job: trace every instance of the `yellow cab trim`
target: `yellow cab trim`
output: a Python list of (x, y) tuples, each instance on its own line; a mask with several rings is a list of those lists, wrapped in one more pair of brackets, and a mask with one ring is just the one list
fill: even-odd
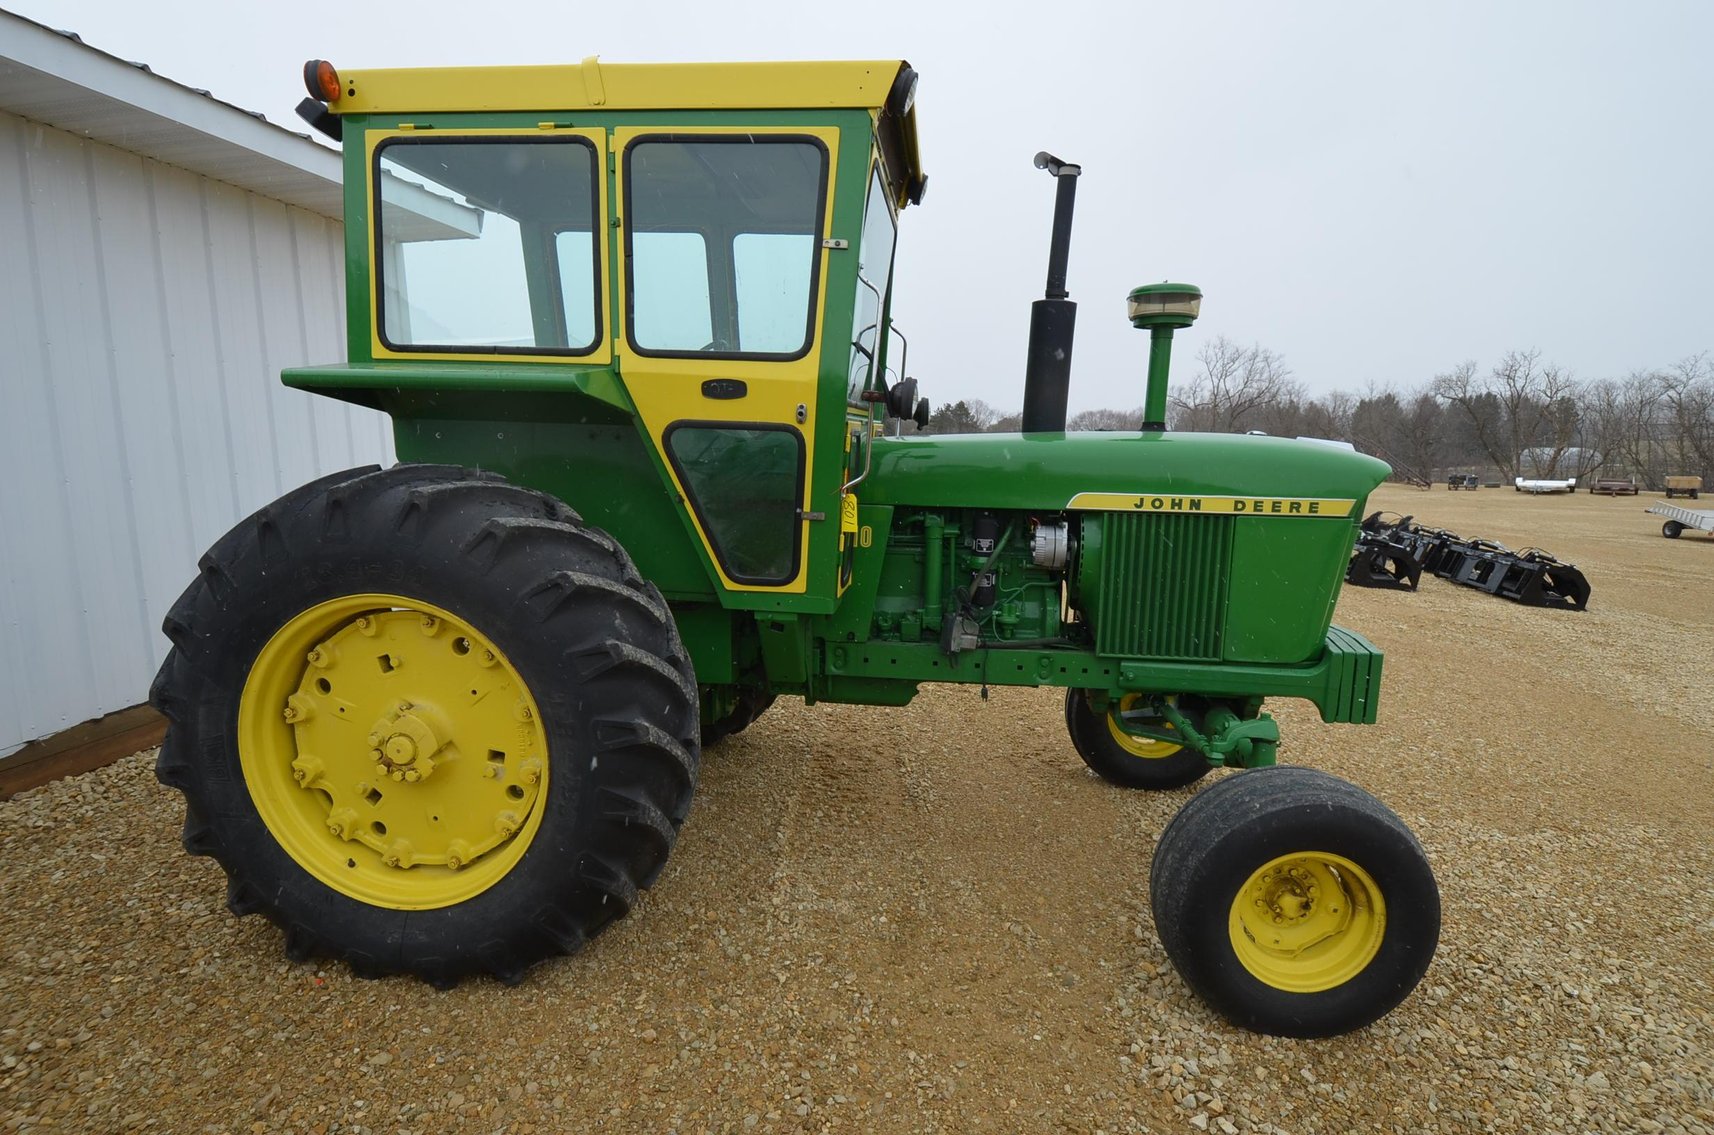
[[(629, 287), (621, 268), (618, 272), (622, 292), (611, 330), (620, 376), (649, 440), (658, 454), (676, 492), (687, 502), (692, 498), (667, 457), (666, 432), (679, 421), (754, 423), (792, 426), (801, 436), (805, 454), (801, 498), (807, 508), (816, 462), (812, 431), (816, 416), (830, 252), (824, 246), (819, 252), (813, 321), (808, 348), (801, 357), (788, 361), (726, 358), (710, 359), (639, 354), (629, 347), (624, 288)], [(813, 138), (826, 146), (828, 162), (822, 220), (817, 240), (824, 240), (831, 230), (840, 131), (832, 127), (680, 127), (666, 124), (614, 129), (611, 144), (617, 160), (618, 199), (624, 202), (624, 151), (635, 139), (662, 135), (781, 136)], [(781, 584), (740, 584), (726, 574), (710, 536), (693, 508), (685, 511), (722, 587), (727, 591), (800, 594), (808, 592), (810, 524), (800, 522), (797, 574)], [(748, 386), (747, 396), (738, 401), (686, 396), (709, 377), (740, 379)]]
[(537, 111), (587, 109), (801, 109), (882, 107), (904, 63), (899, 60), (866, 61), (656, 64), (607, 64), (591, 57), (576, 65), (399, 69), (341, 71), (341, 96), (328, 105), (335, 114)]

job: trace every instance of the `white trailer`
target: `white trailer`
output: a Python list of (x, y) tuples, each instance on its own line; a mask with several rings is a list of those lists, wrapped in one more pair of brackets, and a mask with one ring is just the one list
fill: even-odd
[(1678, 538), (1685, 529), (1690, 529), (1714, 532), (1714, 510), (1695, 510), (1664, 502), (1651, 505), (1646, 511), (1666, 518), (1662, 526), (1662, 535), (1668, 538)]

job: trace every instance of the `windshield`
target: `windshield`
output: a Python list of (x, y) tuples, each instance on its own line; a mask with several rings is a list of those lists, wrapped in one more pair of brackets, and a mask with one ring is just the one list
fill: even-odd
[(852, 349), (847, 400), (856, 406), (864, 389), (873, 384), (870, 374), (884, 359), (885, 331), (880, 325), (888, 290), (895, 239), (895, 225), (878, 168), (871, 180), (858, 249), (859, 280), (855, 301), (852, 328)]
[(585, 138), (469, 138), (391, 139), (377, 148), (374, 175), (380, 339), (390, 349), (496, 353), (583, 354), (594, 348), (600, 336), (594, 147)]

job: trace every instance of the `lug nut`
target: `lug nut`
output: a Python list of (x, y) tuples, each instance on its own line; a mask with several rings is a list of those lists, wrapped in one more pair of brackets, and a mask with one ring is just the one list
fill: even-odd
[(372, 618), (365, 616), (361, 616), (356, 619), (354, 624), (360, 633), (371, 637), (377, 633), (379, 628)]
[(347, 808), (339, 808), (330, 813), (328, 819), (329, 832), (341, 839), (351, 839), (350, 832), (356, 821), (356, 815), (353, 809)]

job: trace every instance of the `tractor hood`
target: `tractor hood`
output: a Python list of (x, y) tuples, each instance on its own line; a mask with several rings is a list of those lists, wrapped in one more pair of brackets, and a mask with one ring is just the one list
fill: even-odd
[[(1291, 502), (1328, 501), (1346, 505), (1314, 508), (1315, 515), (1348, 516), (1391, 471), (1386, 462), (1333, 445), (1263, 436), (1172, 432), (980, 434), (876, 439), (872, 473), (858, 493), (865, 504), (1040, 510), (1083, 509), (1260, 513), (1294, 511)], [(1265, 496), (1256, 496), (1257, 486), (1265, 486)]]

